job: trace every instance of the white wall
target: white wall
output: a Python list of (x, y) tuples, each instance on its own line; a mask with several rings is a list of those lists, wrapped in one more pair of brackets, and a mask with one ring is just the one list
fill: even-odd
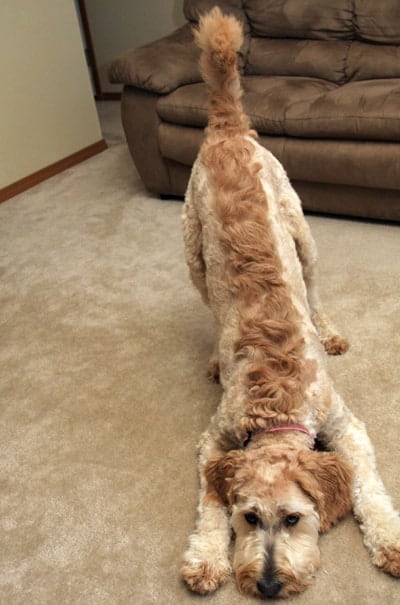
[(120, 90), (122, 86), (109, 84), (107, 76), (108, 67), (113, 58), (129, 48), (136, 47), (167, 35), (186, 22), (183, 16), (183, 0), (87, 0), (85, 2), (96, 58), (102, 92), (115, 92)]
[(98, 141), (102, 138), (78, 25), (78, 21), (73, 0), (0, 0), (0, 188), (7, 186)]

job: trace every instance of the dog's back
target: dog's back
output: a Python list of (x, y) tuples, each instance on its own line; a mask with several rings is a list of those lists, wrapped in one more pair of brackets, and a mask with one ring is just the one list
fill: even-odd
[[(201, 19), (196, 38), (202, 50), (200, 65), (203, 77), (210, 89), (209, 121), (204, 142), (193, 170), (187, 193), (184, 215), (185, 240), (195, 244), (197, 259), (188, 258), (193, 280), (202, 292), (216, 318), (219, 330), (219, 358), (223, 384), (235, 373), (244, 371), (248, 377), (244, 380), (251, 387), (251, 381), (273, 383), (275, 374), (279, 379), (279, 386), (274, 397), (275, 410), (287, 414), (300, 405), (304, 394), (301, 376), (301, 361), (304, 356), (304, 342), (298, 308), (307, 308), (307, 297), (301, 267), (287, 223), (282, 217), (281, 200), (287, 181), (286, 174), (277, 160), (257, 143), (241, 104), (242, 91), (236, 57), (242, 41), (241, 27), (234, 18), (224, 15), (216, 8)], [(265, 398), (257, 399), (257, 406), (272, 405), (269, 393)], [(286, 376), (281, 374), (284, 363)], [(189, 243), (185, 250), (193, 249)]]
[[(205, 140), (193, 170), (191, 181), (187, 193), (187, 199), (191, 196), (203, 228), (202, 253), (208, 269), (208, 283), (212, 287), (212, 272), (217, 269), (217, 259), (223, 256), (223, 272), (215, 276), (216, 280), (222, 282), (228, 268), (231, 279), (230, 287), (233, 295), (243, 299), (247, 305), (264, 295), (268, 285), (280, 285), (282, 294), (284, 273), (290, 272), (289, 281), (296, 291), (293, 295), (306, 299), (301, 268), (286, 220), (281, 216), (289, 184), (286, 174), (281, 165), (271, 154), (256, 142), (256, 133), (250, 127), (250, 120), (243, 110), (241, 99), (243, 93), (237, 63), (237, 54), (243, 39), (241, 26), (234, 17), (224, 15), (217, 6), (208, 14), (201, 18), (199, 30), (195, 32), (195, 38), (202, 51), (200, 59), (201, 73), (210, 90), (209, 103), (209, 117)], [(213, 310), (218, 316), (221, 297), (220, 291), (216, 303)], [(282, 258), (289, 256), (288, 263), (282, 264)]]
[[(197, 164), (194, 169), (194, 177), (197, 181), (196, 186), (201, 186), (202, 169), (206, 169), (207, 191), (203, 192), (209, 200), (203, 203), (211, 213), (216, 213), (218, 221), (225, 225), (226, 229), (231, 225), (240, 226), (240, 234), (249, 240), (248, 244), (258, 248), (263, 260), (267, 252), (261, 249), (269, 241), (269, 254), (273, 254), (272, 247), (276, 248), (274, 256), (284, 257), (287, 252), (296, 254), (285, 217), (281, 215), (286, 199), (293, 193), (284, 169), (273, 155), (256, 142), (257, 134), (250, 126), (250, 121), (243, 109), (241, 99), (243, 94), (237, 62), (237, 55), (243, 40), (242, 27), (234, 17), (222, 14), (216, 6), (212, 11), (200, 19), (199, 31), (195, 31), (195, 39), (201, 49), (200, 68), (203, 78), (209, 88), (209, 116), (205, 140), (201, 148)], [(276, 269), (282, 276), (287, 267), (281, 267), (280, 259), (273, 258)], [(232, 241), (238, 242), (237, 232), (231, 234)], [(300, 201), (296, 198), (297, 209), (301, 214)], [(298, 263), (300, 281), (302, 281), (301, 268)], [(204, 212), (202, 219), (205, 223), (207, 218)], [(246, 271), (250, 269), (254, 267), (254, 261)], [(292, 273), (290, 281), (294, 282)]]

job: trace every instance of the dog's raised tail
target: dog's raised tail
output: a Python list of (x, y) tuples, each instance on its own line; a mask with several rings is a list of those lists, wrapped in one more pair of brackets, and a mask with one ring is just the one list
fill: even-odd
[(243, 33), (241, 24), (232, 16), (223, 14), (219, 7), (214, 7), (210, 12), (200, 18), (199, 29), (194, 32), (196, 42), (202, 51), (200, 59), (200, 70), (203, 78), (210, 88), (209, 127), (213, 129), (249, 131), (249, 121), (243, 110), (241, 102), (242, 91), (237, 62), (237, 54), (243, 42)]

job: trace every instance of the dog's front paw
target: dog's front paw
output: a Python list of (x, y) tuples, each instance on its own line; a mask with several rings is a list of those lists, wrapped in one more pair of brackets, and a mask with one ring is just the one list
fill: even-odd
[(331, 334), (322, 340), (322, 342), (326, 351), (329, 355), (340, 355), (344, 353), (349, 349), (349, 345), (348, 341), (344, 338), (337, 334)]
[(396, 577), (400, 577), (400, 546), (388, 546), (381, 549), (376, 552), (373, 561), (377, 567), (390, 574)]
[(191, 590), (200, 594), (206, 594), (214, 591), (226, 582), (231, 572), (231, 567), (221, 564), (217, 565), (204, 561), (197, 561), (195, 562), (185, 562), (182, 568), (181, 573), (183, 579)]

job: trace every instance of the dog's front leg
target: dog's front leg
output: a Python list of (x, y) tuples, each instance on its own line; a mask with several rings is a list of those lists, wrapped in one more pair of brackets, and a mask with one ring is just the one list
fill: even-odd
[(213, 442), (211, 436), (207, 433), (203, 436), (199, 454), (199, 471), (201, 484), (198, 508), (198, 516), (194, 533), (189, 537), (189, 547), (184, 555), (184, 562), (182, 568), (182, 577), (192, 591), (203, 594), (214, 591), (225, 582), (231, 573), (231, 567), (228, 556), (231, 536), (230, 524), (226, 508), (218, 499), (210, 495), (205, 470), (208, 461), (213, 457), (221, 453)]
[(377, 470), (374, 450), (363, 423), (354, 416), (344, 403), (338, 394), (334, 393), (332, 412), (323, 431), (329, 446), (343, 455), (350, 464), (354, 472), (353, 495), (353, 510), (362, 530), (364, 542), (371, 555), (373, 563), (378, 567), (396, 577), (400, 577), (400, 517), (387, 493)]

